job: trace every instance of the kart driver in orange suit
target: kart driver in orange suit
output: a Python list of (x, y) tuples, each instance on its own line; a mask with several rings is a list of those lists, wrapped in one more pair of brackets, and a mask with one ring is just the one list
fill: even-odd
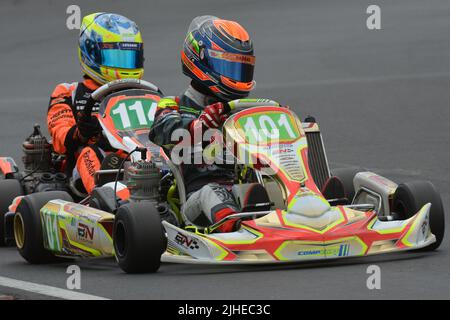
[[(143, 78), (143, 46), (141, 34), (136, 24), (127, 18), (117, 14), (105, 13), (95, 13), (84, 17), (80, 30), (78, 52), (81, 68), (84, 74), (83, 81), (69, 84), (63, 83), (56, 86), (51, 96), (48, 110), (47, 123), (53, 142), (54, 150), (60, 154), (65, 154), (67, 158), (66, 171), (72, 179), (77, 190), (82, 194), (86, 192), (90, 193), (94, 188), (94, 173), (100, 169), (101, 163), (105, 155), (115, 151), (101, 135), (101, 126), (95, 116), (84, 116), (83, 111), (88, 103), (93, 104), (90, 94), (103, 84), (120, 78)], [(92, 109), (93, 113), (98, 112), (98, 105), (94, 104)]]
[[(150, 139), (159, 145), (168, 148), (172, 147), (174, 143), (171, 139), (172, 133), (177, 129), (182, 128), (190, 131), (192, 138), (194, 128), (203, 127), (203, 133), (207, 129), (219, 128), (226, 118), (225, 109), (225, 103), (232, 100), (247, 97), (254, 86), (253, 75), (255, 57), (253, 55), (253, 44), (246, 30), (237, 22), (225, 20), (211, 16), (199, 16), (192, 21), (185, 39), (181, 57), (183, 73), (192, 79), (189, 87), (180, 97), (160, 99), (153, 126), (150, 133)], [(238, 206), (230, 191), (234, 177), (234, 170), (222, 168), (215, 165), (198, 164), (182, 164), (181, 168), (186, 188), (187, 198), (184, 212), (189, 220), (198, 225), (210, 225), (238, 211)], [(223, 232), (228, 232), (236, 229), (236, 221), (230, 220), (217, 229)]]

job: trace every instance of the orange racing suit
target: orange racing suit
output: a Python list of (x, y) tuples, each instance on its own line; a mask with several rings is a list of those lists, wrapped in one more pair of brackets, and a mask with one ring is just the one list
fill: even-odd
[[(82, 82), (66, 83), (58, 84), (51, 95), (48, 111), (47, 118), (48, 129), (52, 138), (54, 150), (57, 153), (67, 155), (66, 173), (74, 180), (80, 179), (85, 190), (81, 186), (77, 188), (90, 193), (95, 188), (94, 177), (95, 172), (100, 169), (101, 163), (106, 152), (111, 149), (104, 139), (100, 139), (97, 143), (92, 140), (85, 142), (77, 130), (77, 118), (80, 117), (83, 110), (91, 93), (96, 90), (99, 86), (95, 81), (89, 78), (85, 78)], [(98, 103), (93, 107), (93, 114), (98, 113)]]

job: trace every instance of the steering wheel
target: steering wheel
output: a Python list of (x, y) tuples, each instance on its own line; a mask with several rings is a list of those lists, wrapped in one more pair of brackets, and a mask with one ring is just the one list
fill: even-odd
[[(267, 106), (280, 107), (281, 105), (277, 102), (273, 100), (267, 99), (237, 99), (224, 104), (226, 114), (232, 115), (248, 108), (263, 106)], [(209, 155), (211, 160), (216, 157), (212, 155), (215, 150), (215, 146), (209, 143), (205, 144), (207, 145), (203, 145), (203, 149), (205, 154)], [(224, 143), (223, 148), (227, 153), (226, 149), (227, 150)], [(217, 165), (222, 166), (229, 166), (226, 164)], [(221, 156), (225, 156), (224, 152)], [(201, 143), (204, 144), (203, 140)]]
[(248, 108), (264, 106), (269, 106), (280, 107), (281, 105), (277, 102), (273, 100), (267, 99), (236, 99), (238, 100), (233, 100), (225, 104), (225, 109), (226, 113), (230, 114), (234, 114)]
[(96, 102), (101, 102), (105, 96), (113, 92), (125, 89), (140, 89), (149, 90), (160, 93), (160, 89), (155, 85), (147, 81), (139, 79), (118, 79), (105, 84), (97, 89), (92, 93), (90, 97), (91, 101), (87, 103), (86, 107), (83, 112), (84, 117), (90, 117), (92, 113), (92, 108)]

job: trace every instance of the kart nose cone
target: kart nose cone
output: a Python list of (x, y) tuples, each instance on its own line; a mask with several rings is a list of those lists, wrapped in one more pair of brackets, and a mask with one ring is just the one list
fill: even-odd
[(294, 197), (288, 205), (288, 212), (292, 214), (296, 214), (312, 218), (321, 216), (330, 209), (329, 203), (324, 199), (317, 195), (313, 193), (300, 193), (294, 196)]

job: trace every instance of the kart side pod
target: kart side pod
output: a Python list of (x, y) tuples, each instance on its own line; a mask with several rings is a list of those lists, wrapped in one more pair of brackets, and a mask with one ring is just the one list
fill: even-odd
[(390, 201), (392, 198), (398, 185), (390, 180), (372, 172), (360, 172), (355, 175), (353, 182), (355, 190), (355, 196), (351, 204), (373, 204), (379, 216), (388, 216), (390, 213)]
[(46, 249), (51, 251), (58, 255), (64, 255), (89, 257), (112, 256), (114, 251), (112, 240), (112, 228), (114, 220), (114, 215), (106, 212), (75, 203), (59, 200), (52, 200), (45, 205), (40, 211), (43, 233), (44, 245)]

